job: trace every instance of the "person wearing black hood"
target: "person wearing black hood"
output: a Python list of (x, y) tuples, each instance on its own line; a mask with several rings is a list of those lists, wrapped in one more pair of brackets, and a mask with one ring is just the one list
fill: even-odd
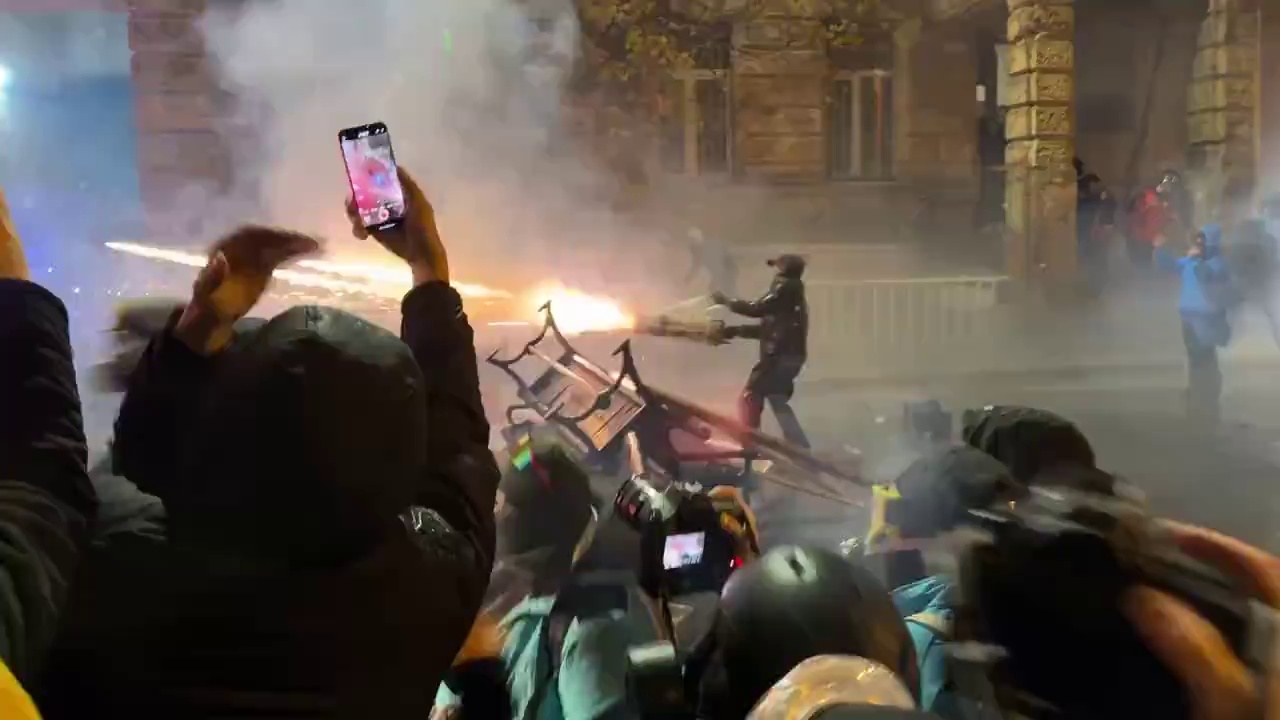
[(403, 227), (375, 238), (409, 265), (416, 286), (403, 298), (401, 339), (355, 316), (329, 308), (297, 307), (244, 332), (234, 325), (264, 293), (275, 267), (318, 246), (309, 237), (262, 228), (240, 230), (216, 245), (186, 307), (150, 345), (133, 375), (115, 427), (115, 469), (166, 503), (169, 537), (150, 546), (100, 547), (76, 579), (64, 627), (37, 698), (46, 717), (166, 717), (427, 718), (438, 686), (462, 646), (486, 589), (494, 550), (493, 507), (498, 479), (480, 399), (472, 331), (449, 279), (447, 260), (426, 198), (413, 180), (402, 173), (411, 216)]
[(810, 448), (810, 443), (789, 403), (795, 389), (795, 381), (807, 360), (807, 339), (809, 326), (808, 307), (802, 278), (806, 265), (805, 260), (798, 255), (785, 254), (767, 262), (776, 269), (776, 274), (767, 292), (755, 301), (732, 298), (721, 292), (712, 293), (712, 303), (726, 307), (736, 314), (761, 320), (759, 325), (733, 328), (733, 336), (758, 339), (760, 343), (760, 357), (750, 373), (740, 401), (739, 412), (741, 421), (752, 429), (760, 429), (764, 402), (768, 401), (787, 441), (804, 448)]

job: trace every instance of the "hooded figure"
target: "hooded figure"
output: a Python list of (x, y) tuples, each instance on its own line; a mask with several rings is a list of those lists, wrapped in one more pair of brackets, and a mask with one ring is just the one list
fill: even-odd
[[(1019, 483), (1025, 486), (1040, 484), (1047, 477), (1085, 477), (1085, 473), (1076, 473), (1075, 470), (1090, 470), (1096, 468), (1096, 455), (1089, 441), (1075, 424), (1059, 415), (1043, 409), (1020, 406), (988, 406), (981, 409), (965, 411), (962, 422), (961, 438), (964, 443), (991, 456), (1002, 463)], [(1111, 488), (1077, 487), (1098, 492), (1111, 492)]]
[(456, 291), (441, 283), (427, 283), (410, 292), (403, 303), (405, 342), (353, 315), (334, 309), (300, 306), (237, 336), (229, 348), (211, 357), (196, 355), (167, 331), (150, 345), (131, 380), (116, 426), (116, 468), (165, 502), (169, 517), (167, 540), (101, 547), (83, 563), (41, 695), (46, 718), (81, 717), (88, 712), (117, 717), (258, 717), (269, 716), (423, 718), (430, 714), (435, 689), (461, 647), (484, 595), (493, 549), (491, 508), (497, 479), (479, 400), (474, 349)]
[(802, 257), (788, 254), (769, 260), (768, 264), (776, 269), (776, 274), (767, 292), (757, 300), (749, 301), (732, 298), (720, 293), (713, 294), (713, 300), (739, 315), (760, 320), (759, 325), (734, 328), (733, 336), (758, 339), (760, 343), (760, 358), (751, 371), (742, 395), (739, 410), (741, 421), (752, 429), (760, 429), (764, 402), (768, 400), (786, 440), (805, 449), (811, 446), (788, 402), (795, 392), (795, 381), (807, 360), (807, 340), (809, 325), (808, 309), (803, 280), (806, 263)]
[(1180, 276), (1179, 310), (1188, 365), (1187, 408), (1191, 418), (1213, 425), (1218, 421), (1222, 379), (1218, 359), (1218, 348), (1227, 346), (1232, 336), (1227, 312), (1235, 303), (1235, 289), (1228, 266), (1222, 254), (1223, 231), (1220, 225), (1210, 224), (1198, 232), (1186, 257), (1175, 258), (1163, 244), (1156, 248), (1156, 260), (1159, 267)]

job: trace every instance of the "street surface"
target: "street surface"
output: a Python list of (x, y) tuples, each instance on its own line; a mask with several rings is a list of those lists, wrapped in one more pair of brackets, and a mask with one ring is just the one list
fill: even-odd
[[(1243, 373), (1229, 378), (1224, 405), (1226, 427), (1219, 437), (1208, 436), (1181, 423), (1181, 378), (1157, 372), (1145, 380), (1130, 377), (1028, 378), (1018, 386), (923, 388), (889, 387), (834, 388), (801, 383), (793, 404), (816, 449), (824, 455), (839, 456), (853, 446), (864, 452), (865, 467), (871, 475), (891, 475), (902, 463), (894, 457), (902, 402), (934, 396), (958, 417), (965, 408), (993, 404), (1017, 404), (1045, 407), (1078, 422), (1095, 447), (1102, 466), (1139, 484), (1159, 514), (1220, 529), (1280, 553), (1280, 383), (1269, 373)], [(866, 522), (864, 511), (796, 495), (790, 489), (768, 486), (759, 499), (767, 542), (798, 541), (833, 543), (862, 533)], [(733, 369), (707, 374), (708, 368), (651, 368), (647, 379), (660, 387), (678, 388), (719, 411), (731, 411), (742, 374)], [(85, 393), (92, 446), (101, 451), (108, 437), (116, 398)], [(513, 401), (512, 384), (491, 369), (483, 373), (486, 405), (496, 424), (506, 402)], [(777, 431), (765, 412), (765, 430)]]

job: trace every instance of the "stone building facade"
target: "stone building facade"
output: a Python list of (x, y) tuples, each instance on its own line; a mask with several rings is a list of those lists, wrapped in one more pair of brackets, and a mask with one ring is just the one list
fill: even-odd
[[(882, 32), (849, 48), (836, 48), (822, 30), (832, 11), (820, 1), (775, 0), (746, 18), (726, 14), (732, 30), (727, 64), (684, 74), (676, 162), (666, 164), (682, 182), (662, 180), (725, 236), (769, 243), (812, 241), (839, 244), (904, 240), (920, 227), (956, 230), (981, 225), (986, 202), (1006, 227), (1003, 265), (1010, 275), (1070, 278), (1075, 272), (1075, 193), (1070, 159), (1078, 154), (1113, 187), (1125, 192), (1168, 166), (1188, 168), (1202, 216), (1217, 214), (1226, 196), (1242, 197), (1277, 184), (1267, 169), (1280, 164), (1280, 11), (1249, 0), (880, 0)], [(105, 4), (128, 14), (139, 137), (138, 160), (142, 194), (150, 216), (163, 225), (180, 189), (194, 185), (215, 196), (234, 184), (223, 122), (233, 98), (221, 91), (204, 53), (197, 20), (210, 4), (223, 6), (252, 0), (59, 0), (57, 10), (102, 9)], [(0, 6), (29, 4), (33, 0), (0, 0)]]
[(128, 0), (128, 35), (131, 52), (138, 131), (138, 168), (143, 202), (155, 232), (168, 232), (172, 209), (179, 204), (178, 193), (188, 192), (194, 186), (214, 195), (228, 191), (232, 184), (232, 166), (221, 122), (234, 99), (220, 89), (213, 66), (206, 56), (198, 23), (210, 0)]

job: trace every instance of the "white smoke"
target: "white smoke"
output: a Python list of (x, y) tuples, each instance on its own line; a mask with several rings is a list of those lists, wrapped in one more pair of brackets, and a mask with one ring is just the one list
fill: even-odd
[(415, 174), (436, 206), (456, 276), (481, 282), (525, 282), (553, 276), (585, 289), (599, 289), (661, 256), (659, 233), (627, 225), (609, 209), (616, 181), (565, 133), (562, 98), (577, 59), (580, 34), (571, 0), (544, 0), (537, 4), (538, 23), (529, 16), (531, 4), (505, 0), (368, 0), (357, 4), (338, 0), (277, 0), (247, 4), (237, 13), (207, 16), (203, 29), (225, 86), (237, 99), (240, 114), (230, 124), (256, 140), (236, 158), (237, 174), (250, 193), (264, 196), (269, 220), (330, 237), (339, 253), (350, 253), (340, 204), (348, 191), (336, 137), (338, 129), (378, 121), (387, 122), (399, 162)]

